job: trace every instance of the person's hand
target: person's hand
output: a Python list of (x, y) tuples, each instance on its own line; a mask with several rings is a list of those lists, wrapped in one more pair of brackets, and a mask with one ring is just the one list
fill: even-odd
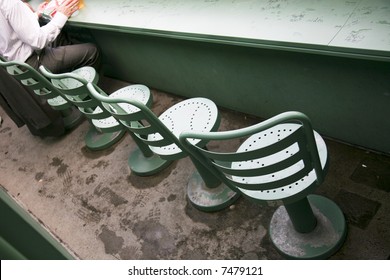
[(38, 16), (39, 18), (42, 15), (45, 9), (49, 2), (47, 1), (40, 3), (35, 12)]
[(57, 7), (56, 11), (59, 12), (60, 12), (66, 16), (69, 17), (75, 12), (78, 10), (79, 2), (79, 0), (65, 0)]

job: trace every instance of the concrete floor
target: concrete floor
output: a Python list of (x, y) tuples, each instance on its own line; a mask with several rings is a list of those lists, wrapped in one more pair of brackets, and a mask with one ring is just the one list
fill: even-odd
[[(84, 259), (276, 259), (283, 259), (270, 242), (267, 233), (269, 222), (278, 204), (258, 205), (242, 197), (232, 206), (216, 213), (206, 213), (199, 211), (189, 204), (186, 197), (186, 182), (195, 170), (190, 160), (186, 158), (177, 161), (160, 174), (149, 177), (139, 177), (131, 173), (127, 163), (128, 155), (135, 145), (130, 136), (126, 135), (118, 144), (103, 151), (90, 151), (85, 147), (84, 136), (90, 126), (87, 120), (63, 137), (42, 139), (31, 135), (26, 127), (17, 128), (0, 107), (0, 116), (4, 119), (0, 131), (0, 184), (18, 201), (45, 225), (77, 258)], [(348, 222), (348, 235), (343, 247), (330, 259), (389, 259), (390, 249), (390, 157), (363, 150), (326, 139), (330, 157), (330, 169), (324, 184), (316, 192), (328, 197), (337, 202), (345, 214)], [(234, 129), (258, 122), (254, 118), (221, 109), (222, 121), (220, 130)], [(176, 102), (181, 101), (179, 97), (152, 90), (155, 102), (153, 110), (158, 114)], [(126, 83), (105, 78), (102, 85), (108, 92), (120, 87)]]

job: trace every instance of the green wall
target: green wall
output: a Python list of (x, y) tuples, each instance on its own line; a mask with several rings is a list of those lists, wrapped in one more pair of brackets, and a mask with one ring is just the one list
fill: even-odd
[(3, 260), (27, 259), (36, 260), (57, 260), (74, 259), (74, 257), (64, 248), (60, 242), (56, 239), (36, 220), (27, 212), (18, 205), (2, 186), (0, 186), (0, 211), (1, 215), (0, 238), (0, 259)]
[(329, 53), (320, 49), (314, 52), (310, 45), (296, 48), (273, 45), (261, 45), (218, 42), (218, 40), (199, 40), (195, 37), (189, 39), (165, 34), (142, 34), (142, 30), (132, 33), (111, 30), (89, 29), (87, 32), (102, 49), (106, 74), (113, 77), (135, 83), (142, 83), (150, 87), (185, 97), (202, 96), (209, 97), (220, 106), (264, 118), (289, 110), (302, 111), (312, 119), (314, 127), (322, 134), (355, 145), (390, 154), (390, 63), (388, 57), (369, 59), (365, 59), (337, 50)]

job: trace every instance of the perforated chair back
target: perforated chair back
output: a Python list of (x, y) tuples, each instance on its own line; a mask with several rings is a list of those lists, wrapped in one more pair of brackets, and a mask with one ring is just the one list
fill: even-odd
[[(305, 115), (297, 112), (288, 112), (258, 124), (233, 131), (203, 133), (187, 132), (181, 135), (182, 142), (203, 164), (207, 166), (227, 184), (238, 189), (245, 194), (249, 194), (254, 197), (268, 201), (273, 200), (280, 200), (289, 201), (298, 200), (312, 192), (314, 188), (322, 183), (327, 163), (327, 153), (325, 143), (319, 138), (322, 158), (320, 159), (315, 136), (309, 120)], [(191, 140), (196, 139), (207, 141), (220, 141), (221, 145), (223, 141), (230, 141), (234, 139), (245, 141), (238, 150), (226, 152), (216, 151), (192, 145)]]

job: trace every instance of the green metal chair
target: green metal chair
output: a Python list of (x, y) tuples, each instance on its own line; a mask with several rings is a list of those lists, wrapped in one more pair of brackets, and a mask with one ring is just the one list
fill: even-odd
[[(65, 128), (69, 130), (80, 124), (85, 119), (82, 113), (69, 102), (62, 98), (60, 92), (44, 77), (36, 70), (26, 63), (14, 61), (7, 61), (0, 57), (0, 65), (12, 76), (24, 86), (31, 89), (37, 95), (47, 100), (47, 102), (52, 108), (61, 112), (63, 119)], [(84, 75), (91, 82), (96, 82), (98, 79), (98, 75), (92, 67), (83, 67), (74, 71), (74, 72), (80, 75)]]
[[(85, 142), (87, 147), (92, 150), (101, 150), (109, 147), (115, 144), (123, 137), (126, 132), (123, 126), (118, 123), (107, 111), (103, 110), (98, 106), (98, 102), (94, 99), (90, 98), (86, 85), (90, 80), (87, 73), (79, 72), (66, 73), (56, 74), (52, 73), (43, 66), (40, 66), (40, 71), (45, 77), (49, 79), (55, 88), (59, 90), (62, 98), (76, 106), (86, 117), (91, 124), (91, 126), (85, 137)], [(150, 98), (150, 94), (147, 88), (138, 96), (148, 101)], [(119, 94), (125, 91), (125, 89), (123, 89), (113, 94)]]
[[(322, 196), (312, 194), (317, 187), (322, 183), (327, 170), (328, 162), (327, 148), (323, 139), (317, 132), (313, 131), (310, 121), (304, 114), (297, 112), (286, 112), (258, 124), (249, 127), (231, 131), (202, 133), (191, 131), (185, 132), (180, 135), (180, 141), (198, 161), (202, 162), (210, 177), (217, 176), (227, 185), (238, 190), (246, 197), (258, 202), (271, 201), (282, 201), (283, 205), (278, 208), (271, 219), (269, 230), (269, 234), (273, 243), (280, 252), (288, 258), (307, 259), (318, 259), (327, 258), (338, 250), (344, 242), (346, 235), (346, 223), (343, 213), (334, 202)], [(212, 150), (204, 149), (191, 143), (195, 140), (202, 141), (215, 141)], [(234, 140), (242, 144), (236, 149), (224, 150), (220, 148)]]
[[(193, 98), (179, 102), (167, 110), (158, 117), (148, 108), (143, 104), (137, 101), (126, 98), (115, 98), (111, 96), (107, 97), (95, 86), (89, 82), (87, 87), (92, 95), (97, 99), (101, 101), (102, 106), (106, 108), (110, 113), (132, 132), (138, 139), (138, 141), (143, 141), (145, 146), (150, 147), (151, 152), (169, 161), (180, 159), (189, 156), (188, 152), (184, 149), (178, 138), (179, 134), (183, 131), (187, 130), (210, 131), (216, 130), (219, 126), (220, 120), (218, 110), (216, 106), (211, 100), (204, 98)], [(187, 195), (191, 203), (197, 208), (203, 211), (215, 211), (230, 205), (238, 198), (239, 194), (221, 183), (221, 181), (216, 178), (207, 177), (207, 181), (202, 179), (204, 171), (203, 165), (201, 165), (194, 159), (192, 159), (197, 171), (189, 181), (187, 188)], [(132, 106), (135, 108), (132, 113), (124, 110), (125, 106)], [(194, 141), (193, 144), (203, 146), (206, 141)]]
[[(89, 147), (97, 147), (99, 142), (101, 142), (100, 148), (109, 141), (116, 141), (126, 133), (126, 127), (115, 119), (105, 107), (100, 105), (100, 102), (93, 96), (92, 96), (87, 88), (87, 81), (71, 73), (61, 74), (55, 74), (51, 73), (41, 66), (40, 70), (47, 78), (51, 79), (54, 86), (61, 90), (63, 97), (72, 102), (90, 119), (93, 126), (85, 137)], [(128, 162), (130, 169), (136, 174), (140, 176), (148, 176), (160, 171), (168, 166), (170, 162), (162, 159), (152, 153), (146, 145), (131, 133), (130, 134), (138, 146), (131, 152)], [(148, 87), (139, 84), (124, 87), (110, 94), (113, 97), (128, 98), (136, 100), (148, 107), (152, 105), (153, 101), (153, 97)], [(128, 112), (132, 112), (135, 108), (129, 105), (123, 108)], [(64, 82), (71, 84), (70, 89), (63, 85)], [(99, 91), (106, 96), (108, 95), (101, 90)], [(116, 140), (112, 138), (117, 134)], [(93, 85), (98, 88), (96, 84)]]

